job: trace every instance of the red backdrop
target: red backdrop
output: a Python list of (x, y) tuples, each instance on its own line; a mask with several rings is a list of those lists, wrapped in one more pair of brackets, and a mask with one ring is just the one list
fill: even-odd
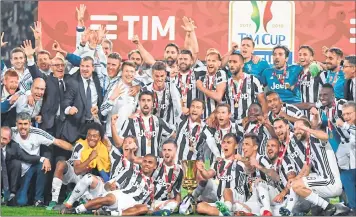
[[(128, 22), (123, 20), (123, 16), (139, 16), (140, 22), (135, 22), (134, 31), (142, 39), (142, 19), (148, 19), (148, 24), (147, 28), (148, 40), (141, 40), (147, 50), (154, 55), (157, 59), (162, 58), (164, 46), (169, 42), (169, 37), (158, 34), (157, 40), (152, 40), (151, 33), (151, 21), (153, 16), (158, 16), (164, 28), (169, 16), (174, 16), (175, 22), (174, 42), (181, 46), (183, 44), (185, 33), (181, 27), (183, 16), (191, 17), (197, 26), (196, 33), (198, 38), (200, 49), (200, 58), (204, 58), (206, 49), (213, 47), (219, 49), (221, 53), (227, 52), (228, 46), (229, 10), (229, 2), (225, 1), (210, 1), (204, 2), (188, 1), (182, 2), (174, 1), (150, 2), (146, 1), (142, 2), (87, 2), (73, 1), (53, 2), (39, 1), (38, 19), (42, 22), (43, 34), (43, 40), (45, 49), (50, 50), (53, 40), (57, 40), (61, 43), (63, 48), (73, 51), (75, 42), (76, 12), (75, 8), (82, 4), (87, 5), (87, 12), (85, 18), (85, 25), (94, 24), (89, 15), (113, 15), (117, 16), (117, 21), (96, 21), (95, 24), (108, 24), (117, 25), (117, 29), (109, 32), (117, 35), (117, 40), (113, 40), (114, 44), (114, 50), (119, 52), (124, 56), (135, 47), (128, 39)], [(321, 47), (325, 45), (329, 47), (332, 46), (337, 46), (342, 48), (346, 54), (350, 54), (355, 53), (356, 48), (356, 44), (350, 42), (350, 38), (355, 38), (356, 36), (350, 32), (350, 28), (355, 28), (355, 24), (351, 24), (351, 19), (356, 18), (355, 2), (336, 2), (324, 1), (326, 2), (317, 1), (313, 2), (295, 1), (295, 50), (302, 44), (307, 44), (312, 46), (315, 50), (317, 59), (323, 58), (321, 54)]]

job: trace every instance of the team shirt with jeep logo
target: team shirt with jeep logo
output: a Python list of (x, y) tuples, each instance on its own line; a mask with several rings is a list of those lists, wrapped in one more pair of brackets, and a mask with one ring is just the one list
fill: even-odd
[(179, 91), (183, 106), (189, 108), (191, 105), (193, 99), (199, 98), (199, 93), (201, 92), (197, 89), (196, 85), (196, 81), (201, 79), (205, 76), (206, 70), (206, 66), (204, 71), (204, 67), (198, 67), (191, 70), (190, 70), (186, 73), (182, 74), (179, 72), (177, 76), (173, 79), (172, 79)]
[[(227, 81), (227, 76), (224, 70), (218, 70), (213, 76), (209, 75), (209, 74), (207, 71), (204, 77), (202, 77), (203, 86), (208, 89), (212, 91), (216, 91), (217, 86), (223, 83), (226, 83)], [(206, 118), (214, 111), (216, 106), (218, 103), (213, 99), (209, 97), (202, 93), (205, 104), (205, 108), (204, 117)], [(226, 102), (225, 93), (224, 95), (221, 102), (223, 103)]]
[(233, 160), (222, 159), (213, 162), (210, 169), (215, 170), (216, 174), (213, 178), (214, 183), (218, 186), (217, 189), (217, 195), (219, 199), (223, 196), (223, 192), (225, 188), (235, 189), (238, 194), (242, 196), (238, 198), (243, 198), (245, 195), (246, 176), (243, 167), (237, 162), (239, 161)]
[(298, 81), (298, 77), (300, 73), (303, 69), (300, 65), (291, 65), (286, 68), (279, 70), (272, 68), (265, 69), (262, 73), (261, 79), (261, 83), (265, 86), (274, 91), (278, 93), (280, 97), (283, 102), (292, 104), (293, 103), (300, 103), (301, 101), (299, 88), (294, 87)]
[(237, 81), (232, 78), (228, 79), (227, 88), (225, 94), (227, 101), (231, 108), (231, 110), (234, 120), (242, 119), (247, 116), (247, 112), (250, 105), (254, 102), (258, 102), (257, 95), (263, 93), (263, 88), (261, 84), (257, 78), (252, 75), (247, 75), (249, 74), (244, 73), (244, 78)]
[(268, 68), (270, 68), (270, 66), (266, 60), (262, 59), (257, 63), (255, 64), (253, 61), (253, 56), (250, 61), (244, 63), (243, 71), (248, 74), (254, 75), (258, 80), (261, 80), (261, 76), (263, 71)]
[(158, 162), (158, 166), (152, 176), (154, 180), (155, 190), (154, 200), (163, 201), (174, 199), (180, 192), (181, 186), (183, 178), (183, 171), (180, 165), (179, 164), (175, 164), (172, 166), (168, 166), (164, 164), (164, 159), (159, 157)]
[[(29, 154), (32, 155), (40, 156), (40, 147), (41, 145), (45, 145), (47, 146), (52, 145), (55, 139), (53, 136), (46, 132), (41, 129), (33, 127), (30, 127), (28, 136), (26, 140), (23, 140), (17, 127), (13, 127), (11, 128), (12, 134), (12, 140), (18, 143), (21, 148), (22, 149)], [(21, 162), (22, 170), (22, 177), (26, 173), (31, 166), (32, 165), (24, 162)]]
[[(290, 104), (284, 103), (282, 106), (280, 111), (281, 111), (285, 113), (289, 116), (296, 118), (299, 118), (304, 115), (303, 114), (301, 110), (300, 110), (295, 106)], [(270, 111), (267, 113), (269, 121), (273, 124), (273, 121), (278, 118), (281, 118), (278, 115), (274, 114)], [(294, 128), (294, 124), (288, 121), (290, 128), (290, 129), (292, 132)]]
[(137, 138), (138, 144), (137, 156), (144, 156), (147, 154), (152, 154), (158, 156), (160, 152), (161, 144), (163, 138), (167, 138), (171, 136), (174, 132), (166, 122), (162, 119), (152, 114), (150, 117), (145, 117), (137, 114), (134, 118), (130, 118), (125, 121), (122, 126), (121, 130), (119, 130), (119, 135), (122, 139), (130, 135), (132, 135)]
[(127, 170), (132, 167), (137, 165), (132, 163), (127, 159), (124, 156), (119, 150), (119, 149), (114, 146), (113, 145), (110, 151), (110, 160), (111, 164), (110, 179), (116, 178), (122, 171)]
[(154, 96), (154, 101), (153, 112), (152, 114), (163, 119), (164, 120), (172, 126), (174, 126), (177, 119), (181, 113), (181, 101), (179, 92), (177, 88), (174, 84), (169, 82), (165, 82), (165, 86), (164, 90), (158, 91), (154, 90), (153, 86), (153, 82), (144, 87), (143, 90), (153, 92)]
[[(227, 128), (223, 128), (219, 127), (215, 128), (208, 127), (209, 130), (212, 134), (214, 138), (215, 142), (216, 145), (219, 151), (221, 157), (224, 157), (224, 154), (221, 148), (222, 141), (224, 136), (229, 133), (232, 133), (236, 135), (240, 142), (243, 136), (243, 128), (239, 125), (237, 123), (229, 121), (231, 122)], [(211, 162), (217, 159), (216, 158), (212, 153), (210, 157), (210, 162)]]
[(203, 160), (204, 156), (205, 148), (209, 148), (214, 155), (218, 157), (220, 156), (219, 151), (215, 143), (213, 136), (207, 127), (207, 126), (203, 120), (199, 123), (193, 122), (189, 116), (185, 115), (181, 115), (180, 119), (178, 120), (177, 127), (177, 133), (176, 142), (178, 145), (176, 160)]

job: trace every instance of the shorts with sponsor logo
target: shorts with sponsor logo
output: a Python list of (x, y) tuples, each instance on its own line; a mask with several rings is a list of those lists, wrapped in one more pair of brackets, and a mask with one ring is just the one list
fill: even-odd
[(67, 171), (64, 175), (63, 173), (63, 179), (62, 181), (64, 185), (68, 185), (70, 183), (74, 183), (76, 184), (82, 177), (82, 175), (79, 175), (75, 174), (74, 169), (74, 168), (68, 161), (66, 162), (67, 166)]
[(318, 195), (323, 198), (327, 198), (334, 197), (341, 195), (342, 191), (342, 186), (341, 182), (340, 177), (335, 177), (334, 181), (328, 178), (326, 180), (325, 178), (320, 176), (315, 173), (312, 173), (307, 176), (302, 178), (303, 181), (307, 188), (308, 188)]
[(104, 208), (113, 211), (120, 211), (125, 210), (139, 204), (137, 201), (135, 201), (131, 195), (123, 193), (121, 190), (114, 190), (116, 191), (111, 191), (106, 193), (106, 195), (111, 194), (115, 196), (116, 201), (113, 205), (109, 206), (107, 206)]

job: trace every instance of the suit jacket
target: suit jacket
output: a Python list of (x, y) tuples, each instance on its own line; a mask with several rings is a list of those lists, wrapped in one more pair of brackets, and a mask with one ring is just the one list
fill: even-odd
[(352, 79), (347, 79), (349, 80), (346, 80), (344, 87), (344, 98), (348, 101), (353, 101), (354, 99), (353, 93), (350, 91), (350, 87), (352, 84)]
[(6, 162), (9, 162), (14, 159), (22, 161), (27, 163), (34, 164), (39, 162), (41, 157), (36, 155), (31, 155), (24, 151), (19, 145), (19, 144), (11, 140), (9, 144), (7, 144), (6, 149), (6, 156), (5, 158)]
[[(32, 76), (33, 80), (38, 77), (43, 78), (46, 82), (46, 88), (41, 109), (42, 121), (40, 128), (46, 130), (52, 128), (54, 124), (54, 120), (57, 114), (58, 108), (58, 107), (61, 103), (59, 95), (60, 97), (59, 83), (58, 78), (54, 77), (52, 72), (51, 74), (47, 76), (47, 75), (39, 71), (38, 67), (35, 65), (33, 65), (28, 67), (29, 70)], [(67, 87), (68, 81), (69, 81), (71, 76), (69, 74), (65, 74), (63, 79), (65, 87)], [(64, 109), (65, 108), (61, 107), (61, 111), (64, 114)], [(64, 121), (65, 117), (64, 115), (61, 118), (62, 121)]]
[[(66, 115), (66, 119), (64, 123), (62, 134), (63, 137), (70, 142), (75, 142), (79, 135), (79, 130), (81, 126), (85, 123), (86, 101), (86, 96), (83, 81), (80, 73), (78, 69), (78, 71), (72, 75), (67, 85), (63, 103), (61, 105), (63, 109), (65, 109), (70, 106), (74, 106), (78, 109), (78, 113), (71, 115)], [(99, 79), (96, 72), (93, 72), (92, 78), (97, 92), (98, 98), (97, 105), (99, 109), (103, 101), (102, 90)], [(99, 118), (102, 119), (100, 112), (100, 108), (99, 110)]]
[[(7, 126), (12, 127), (16, 126), (16, 115), (17, 115), (16, 111), (16, 107), (14, 107), (7, 111), (1, 111), (1, 126)], [(0, 88), (1, 95), (3, 90), (4, 85), (2, 84), (1, 84)], [(19, 91), (19, 88), (18, 88), (16, 92)], [(11, 97), (11, 95), (7, 97)]]

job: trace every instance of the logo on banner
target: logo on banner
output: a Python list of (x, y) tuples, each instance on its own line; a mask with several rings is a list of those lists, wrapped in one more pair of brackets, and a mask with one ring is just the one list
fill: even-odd
[(251, 37), (255, 43), (255, 49), (254, 54), (266, 59), (271, 65), (272, 61), (272, 48), (277, 45), (286, 45), (290, 50), (289, 63), (291, 63), (293, 59), (293, 55), (295, 39), (295, 6), (293, 1), (230, 1), (229, 16), (229, 45), (230, 47), (232, 42), (236, 42), (240, 44), (242, 38), (247, 37)]

